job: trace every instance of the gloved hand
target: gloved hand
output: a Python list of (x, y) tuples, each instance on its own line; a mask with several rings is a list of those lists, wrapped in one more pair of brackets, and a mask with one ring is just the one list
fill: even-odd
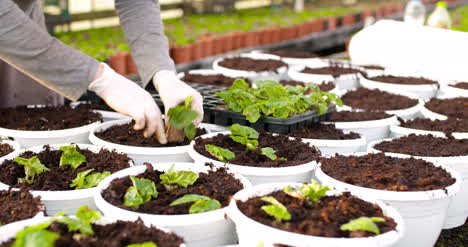
[(97, 76), (93, 82), (89, 85), (88, 89), (94, 92), (107, 103), (110, 107), (118, 112), (128, 116), (135, 120), (134, 130), (141, 130), (146, 127), (144, 133), (145, 137), (150, 137), (155, 134), (158, 141), (162, 144), (166, 144), (167, 140), (164, 129), (164, 125), (162, 119), (161, 112), (151, 95), (142, 88), (133, 82), (118, 74), (105, 63), (100, 63), (100, 69), (102, 70), (102, 74)]
[[(192, 96), (192, 101), (191, 108), (199, 114), (197, 118), (194, 121), (194, 125), (197, 126), (200, 124), (203, 119), (203, 98), (200, 93), (179, 79), (175, 73), (175, 72), (167, 70), (164, 70), (157, 72), (153, 79), (154, 86), (158, 91), (165, 108), (165, 113), (166, 117), (169, 109), (183, 103), (187, 97)], [(167, 138), (169, 142), (175, 142), (183, 140), (183, 131), (177, 131), (171, 128), (168, 118), (165, 119), (167, 134)]]

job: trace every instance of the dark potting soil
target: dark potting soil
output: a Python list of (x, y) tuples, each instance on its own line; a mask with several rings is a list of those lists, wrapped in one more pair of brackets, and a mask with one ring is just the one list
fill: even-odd
[(59, 166), (61, 156), (63, 152), (60, 150), (51, 150), (49, 146), (44, 146), (44, 150), (38, 153), (27, 151), (18, 156), (28, 159), (37, 156), (42, 164), (49, 168), (49, 171), (46, 171), (35, 177), (32, 184), (20, 183), (19, 178), (25, 178), (24, 166), (20, 165), (12, 160), (5, 160), (0, 166), (0, 182), (1, 182), (16, 188), (20, 188), (45, 191), (52, 191), (73, 190), (70, 186), (71, 182), (75, 179), (77, 174), (93, 168), (95, 170), (89, 174), (108, 171), (112, 173), (129, 167), (129, 159), (127, 155), (103, 149), (98, 153), (94, 153), (86, 149), (82, 149), (78, 146), (76, 150), (85, 156), (87, 161), (79, 166), (76, 170), (72, 170), (69, 165)]
[(249, 71), (259, 72), (268, 71), (275, 71), (282, 67), (287, 67), (287, 64), (281, 61), (277, 60), (270, 60), (272, 59), (265, 60), (255, 59), (243, 57), (236, 57), (232, 58), (227, 58), (220, 61), (219, 65), (223, 67), (236, 70)]
[(376, 223), (382, 234), (396, 229), (396, 223), (392, 218), (384, 216), (382, 210), (378, 205), (367, 202), (353, 196), (349, 192), (339, 196), (327, 196), (322, 198), (318, 203), (314, 203), (292, 197), (282, 191), (278, 191), (267, 195), (274, 197), (286, 207), (291, 215), (291, 220), (283, 223), (276, 223), (274, 218), (263, 211), (261, 207), (269, 204), (261, 200), (261, 197), (252, 198), (244, 202), (236, 201), (240, 211), (253, 220), (272, 227), (291, 232), (308, 235), (336, 238), (366, 237), (376, 235), (372, 233), (361, 231), (357, 232), (343, 231), (340, 230), (341, 225), (348, 223), (351, 220), (361, 217), (381, 217), (385, 218), (385, 222)]
[(384, 70), (386, 69), (380, 66), (372, 65), (363, 65), (365, 66), (360, 66), (362, 67), (369, 70)]
[(461, 118), (468, 119), (468, 98), (458, 97), (460, 98), (446, 99), (432, 99), (424, 105), (425, 107), (432, 111), (449, 117), (456, 118)]
[(22, 107), (12, 108), (6, 108), (0, 109), (0, 116), (6, 116), (1, 118), (0, 119), (0, 127), (3, 128), (18, 130), (38, 131), (59, 130), (84, 126), (93, 123), (102, 121), (102, 117), (100, 113), (93, 112), (89, 109), (77, 108), (79, 109), (74, 109), (66, 105), (65, 106), (55, 107), (33, 108)]
[(292, 49), (274, 49), (276, 50), (271, 50), (264, 53), (266, 53), (282, 57), (291, 58), (317, 58), (318, 56), (317, 54), (310, 52)]
[(435, 81), (423, 78), (411, 77), (404, 77), (392, 76), (388, 75), (386, 76), (379, 76), (368, 78), (370, 80), (381, 82), (394, 84), (413, 85), (420, 85), (435, 84), (439, 84)]
[(451, 87), (455, 87), (456, 88), (468, 90), (468, 82), (460, 82), (454, 85), (451, 85)]
[[(139, 131), (133, 129), (134, 123), (130, 123), (126, 124), (113, 126), (101, 132), (96, 132), (95, 135), (99, 138), (106, 141), (123, 145), (143, 147), (171, 147), (187, 145), (190, 143), (190, 140), (186, 138), (183, 142), (175, 142), (164, 144), (159, 143), (154, 136), (149, 138), (144, 137), (144, 130), (137, 130)], [(207, 133), (205, 129), (197, 129), (196, 137)]]
[(0, 226), (3, 225), (14, 222), (31, 218), (38, 214), (44, 207), (39, 197), (33, 197), (32, 194), (25, 190), (16, 191), (10, 190), (2, 190), (0, 193)]
[(381, 190), (394, 191), (425, 191), (443, 189), (455, 183), (455, 179), (447, 171), (424, 160), (411, 158), (405, 159), (386, 156), (382, 153), (377, 154), (368, 154), (364, 156), (338, 156), (321, 159), (321, 168), (325, 174), (333, 178), (346, 183), (362, 187)]
[(405, 122), (401, 122), (401, 127), (409, 128), (414, 129), (434, 131), (439, 131), (443, 132), (447, 134), (455, 132), (468, 132), (468, 119), (454, 119), (450, 118), (447, 120), (435, 120), (420, 118), (416, 118), (418, 119), (409, 120)]
[(382, 142), (374, 146), (375, 149), (384, 152), (388, 152), (406, 154), (415, 156), (436, 157), (464, 156), (468, 156), (468, 139), (451, 139), (435, 137), (431, 135), (419, 135), (411, 134), (400, 138)]
[[(54, 247), (121, 247), (133, 244), (137, 244), (147, 242), (151, 242), (155, 243), (160, 247), (179, 247), (184, 241), (182, 238), (172, 233), (167, 233), (154, 227), (148, 227), (143, 224), (141, 220), (134, 222), (118, 221), (112, 224), (104, 225), (91, 224), (95, 234), (89, 237), (84, 236), (76, 231), (69, 232), (66, 224), (55, 222), (50, 225), (47, 230), (54, 232), (59, 233), (60, 237), (54, 242)], [(13, 244), (14, 240), (11, 240), (0, 245), (0, 247), (8, 247)], [(78, 234), (79, 238), (76, 237)]]
[(371, 111), (377, 111), (398, 110), (410, 108), (418, 104), (418, 100), (409, 98), (404, 96), (393, 94), (381, 91), (376, 89), (359, 88), (348, 92), (341, 97), (344, 104), (353, 108), (357, 109), (361, 109)]
[(341, 111), (337, 112), (331, 112), (329, 121), (332, 122), (346, 122), (365, 121), (369, 121), (385, 119), (392, 117), (392, 115), (390, 115), (384, 112), (366, 111), (361, 112), (349, 111)]
[(143, 204), (137, 209), (130, 207), (126, 207), (123, 203), (125, 193), (132, 183), (129, 177), (114, 180), (106, 190), (102, 192), (103, 198), (108, 202), (117, 207), (137, 212), (162, 215), (175, 215), (188, 214), (191, 205), (190, 203), (173, 206), (168, 206), (175, 200), (187, 194), (196, 194), (206, 196), (212, 199), (218, 200), (222, 205), (222, 207), (228, 206), (231, 199), (234, 194), (243, 189), (242, 183), (237, 179), (225, 168), (220, 168), (211, 170), (207, 173), (199, 173), (199, 177), (195, 183), (186, 188), (178, 187), (169, 191), (165, 185), (161, 183), (160, 175), (165, 173), (151, 169), (153, 168), (149, 165), (147, 171), (136, 177), (153, 180), (159, 193), (157, 198)]
[(306, 67), (303, 71), (302, 69), (301, 73), (314, 74), (327, 75), (331, 75), (334, 77), (338, 77), (342, 75), (353, 74), (361, 73), (361, 71), (357, 69), (340, 66), (332, 66), (328, 67), (316, 68), (312, 68)]
[(347, 140), (358, 139), (361, 137), (358, 133), (350, 132), (349, 134), (345, 134), (342, 130), (338, 129), (332, 124), (316, 124), (309, 127), (297, 129), (290, 133), (289, 134), (290, 136), (302, 138), (312, 139), (335, 140)]
[(468, 220), (465, 224), (459, 227), (448, 230), (443, 230), (440, 235), (436, 244), (435, 247), (455, 247), (468, 246)]
[[(228, 149), (235, 154), (235, 158), (228, 163), (245, 166), (260, 167), (286, 167), (300, 165), (316, 160), (318, 160), (321, 154), (319, 150), (309, 144), (303, 142), (299, 139), (294, 140), (290, 140), (288, 136), (284, 135), (273, 135), (264, 131), (260, 130), (258, 139), (259, 143), (257, 150), (246, 149), (245, 145), (236, 142), (231, 139), (229, 135), (219, 134), (211, 138), (196, 138), (194, 148), (196, 151), (206, 157), (217, 160), (213, 155), (206, 151), (205, 145), (209, 144)], [(279, 158), (274, 161), (261, 154), (260, 148), (269, 147), (277, 151), (275, 155)], [(285, 158), (285, 160), (280, 158)]]
[[(335, 84), (332, 82), (324, 82), (322, 83), (317, 85), (321, 91), (325, 91), (327, 92), (332, 90), (336, 88)], [(284, 85), (296, 86), (300, 86), (304, 87), (306, 84), (302, 82), (293, 80), (283, 80), (279, 82)]]
[(9, 154), (10, 153), (14, 151), (13, 147), (10, 145), (5, 143), (1, 144), (0, 142), (0, 157), (2, 157)]
[(95, 103), (85, 102), (87, 103), (82, 103), (76, 106), (75, 108), (79, 109), (84, 108), (82, 109), (96, 110), (109, 111), (114, 112), (114, 111), (111, 107), (104, 103)]
[(205, 75), (197, 74), (185, 73), (184, 77), (181, 80), (185, 82), (210, 85), (222, 87), (229, 87), (233, 84), (236, 79), (237, 78), (228, 77), (220, 74), (212, 75)]

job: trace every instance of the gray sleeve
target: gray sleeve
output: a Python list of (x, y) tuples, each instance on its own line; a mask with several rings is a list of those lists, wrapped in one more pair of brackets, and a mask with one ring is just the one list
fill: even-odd
[(86, 90), (89, 84), (92, 80), (97, 70), (99, 63), (98, 61), (64, 44), (51, 36), (37, 24), (32, 21), (17, 5), (10, 0), (0, 0), (0, 58), (36, 80), (47, 87), (59, 93), (72, 100), (77, 100)]
[(142, 79), (143, 86), (146, 86), (148, 83), (157, 72), (163, 70), (175, 70), (174, 62), (169, 55), (169, 50), (168, 41), (164, 33), (164, 26), (161, 19), (159, 1), (147, 0), (115, 0), (116, 9), (120, 19), (120, 22), (131, 50), (132, 55), (134, 59), (140, 75)]

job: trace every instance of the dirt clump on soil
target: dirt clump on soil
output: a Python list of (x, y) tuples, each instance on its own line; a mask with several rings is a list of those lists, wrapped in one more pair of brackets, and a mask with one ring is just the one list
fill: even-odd
[(226, 58), (219, 62), (219, 65), (223, 67), (236, 70), (249, 71), (257, 72), (270, 71), (275, 71), (282, 67), (287, 67), (287, 64), (279, 60), (267, 59), (268, 60), (255, 59), (244, 57), (236, 57), (232, 58)]
[(359, 88), (348, 92), (341, 97), (344, 104), (353, 108), (357, 109), (361, 109), (369, 111), (379, 111), (398, 110), (410, 108), (418, 104), (418, 100), (409, 98), (404, 96), (393, 94), (381, 91), (376, 89)]
[(29, 191), (23, 190), (15, 191), (11, 190), (4, 190), (0, 191), (0, 225), (5, 225), (14, 222), (31, 218), (35, 216), (44, 209), (44, 205), (41, 202), (40, 197), (34, 197)]
[(458, 97), (460, 98), (444, 99), (432, 99), (424, 105), (425, 107), (431, 111), (450, 117), (455, 118), (459, 118), (468, 119), (468, 98)]
[(94, 112), (88, 109), (78, 108), (80, 109), (74, 109), (67, 105), (63, 106), (55, 107), (45, 107), (31, 108), (27, 107), (7, 108), (0, 109), (0, 115), (9, 117), (0, 118), (0, 127), (8, 129), (32, 131), (44, 131), (68, 129), (79, 127), (102, 121), (102, 117), (101, 114)]
[(287, 58), (316, 58), (319, 56), (318, 55), (312, 52), (303, 51), (299, 50), (291, 49), (272, 49), (274, 50), (270, 50), (263, 53), (265, 53), (274, 55)]
[[(183, 142), (173, 142), (165, 144), (160, 144), (157, 140), (155, 136), (148, 138), (144, 137), (144, 130), (133, 130), (134, 122), (126, 124), (113, 126), (101, 132), (95, 132), (95, 135), (99, 138), (108, 142), (124, 145), (130, 146), (145, 147), (171, 147), (188, 145), (191, 141), (189, 139), (185, 138)], [(196, 137), (207, 133), (205, 129), (197, 129)]]
[(132, 184), (129, 177), (117, 179), (112, 182), (107, 189), (102, 192), (102, 195), (105, 200), (113, 205), (123, 209), (143, 213), (162, 215), (177, 215), (188, 214), (191, 204), (189, 203), (179, 205), (169, 206), (172, 202), (187, 194), (196, 194), (206, 196), (212, 199), (216, 199), (221, 203), (222, 207), (228, 206), (231, 199), (234, 194), (243, 189), (242, 183), (236, 178), (225, 168), (212, 169), (207, 173), (198, 173), (199, 177), (193, 185), (189, 185), (187, 188), (179, 187), (168, 189), (168, 187), (161, 183), (160, 175), (165, 173), (152, 169), (151, 165), (147, 165), (148, 168), (146, 172), (135, 177), (142, 178), (151, 180), (155, 183), (158, 193), (158, 197), (147, 202), (141, 205), (137, 209), (133, 207), (128, 207), (123, 204), (124, 200), (124, 196), (127, 190)]
[[(230, 161), (229, 163), (238, 165), (256, 167), (287, 167), (305, 164), (319, 159), (321, 154), (319, 150), (309, 144), (302, 142), (300, 139), (290, 140), (288, 135), (273, 135), (260, 129), (258, 141), (259, 143), (257, 150), (247, 149), (245, 145), (232, 140), (229, 135), (219, 134), (210, 138), (196, 138), (194, 148), (197, 152), (206, 157), (216, 160), (218, 160), (204, 148), (208, 144), (227, 149), (235, 154), (235, 158)], [(275, 154), (278, 158), (275, 160), (271, 160), (266, 156), (261, 154), (261, 149), (266, 147), (269, 147), (276, 150)]]
[(452, 85), (449, 86), (454, 87), (456, 88), (468, 90), (468, 82), (459, 82), (459, 83)]
[(413, 129), (433, 131), (440, 131), (445, 133), (450, 134), (454, 132), (468, 132), (468, 119), (452, 119), (450, 118), (446, 120), (435, 120), (420, 118), (415, 119), (401, 122), (401, 127), (409, 128)]
[[(154, 227), (146, 227), (141, 220), (134, 222), (128, 222), (119, 220), (114, 223), (105, 225), (91, 224), (94, 234), (89, 237), (84, 236), (77, 231), (69, 231), (67, 225), (58, 222), (54, 222), (46, 229), (52, 232), (58, 233), (61, 236), (54, 242), (54, 246), (63, 247), (67, 246), (80, 247), (120, 247), (132, 244), (138, 244), (148, 242), (156, 243), (160, 247), (178, 247), (185, 241), (181, 238), (173, 233), (167, 233)], [(14, 239), (0, 245), (0, 247), (7, 247), (13, 245)], [(78, 235), (80, 236), (79, 238), (75, 237)]]
[(229, 87), (233, 84), (236, 79), (237, 78), (228, 77), (221, 74), (210, 75), (194, 74), (187, 72), (181, 80), (188, 83), (192, 83), (210, 85), (222, 87)]
[(353, 111), (340, 111), (338, 112), (332, 112), (330, 115), (329, 121), (332, 122), (351, 122), (370, 121), (386, 119), (387, 119), (393, 116), (384, 112), (366, 111), (359, 112)]
[(423, 78), (413, 77), (401, 77), (395, 76), (388, 75), (384, 76), (379, 76), (367, 78), (367, 79), (380, 82), (387, 83), (395, 84), (410, 85), (427, 85), (438, 84), (438, 82), (431, 80)]
[(13, 152), (14, 150), (12, 146), (8, 144), (4, 143), (0, 143), (0, 157), (1, 157), (5, 156)]
[[(326, 92), (330, 91), (336, 88), (335, 84), (332, 82), (324, 82), (320, 84), (316, 84), (308, 83), (310, 84), (318, 86), (319, 89)], [(303, 82), (292, 80), (283, 80), (279, 82), (284, 85), (296, 86), (300, 86), (305, 87), (307, 84)], [(305, 91), (306, 94), (310, 92), (311, 91)]]
[(328, 75), (332, 75), (334, 77), (338, 77), (343, 75), (352, 74), (356, 74), (361, 73), (361, 71), (357, 69), (347, 67), (339, 66), (328, 66), (330, 67), (312, 68), (306, 67), (305, 69), (301, 71), (301, 73), (312, 74)]
[(288, 135), (295, 137), (311, 139), (334, 140), (349, 140), (358, 139), (361, 137), (359, 134), (352, 132), (345, 134), (342, 130), (338, 129), (332, 124), (316, 124), (309, 127), (297, 129), (290, 133)]
[(42, 173), (36, 176), (31, 184), (23, 183), (18, 181), (26, 176), (24, 166), (19, 164), (12, 160), (5, 160), (0, 166), (0, 181), (15, 188), (19, 188), (46, 191), (56, 191), (75, 190), (69, 186), (76, 177), (78, 173), (86, 171), (90, 169), (95, 169), (90, 174), (106, 172), (107, 171), (113, 173), (129, 167), (129, 159), (127, 155), (103, 149), (96, 153), (84, 148), (76, 147), (77, 151), (86, 157), (87, 162), (82, 163), (78, 168), (74, 170), (68, 165), (59, 166), (61, 156), (64, 151), (58, 150), (51, 150), (50, 146), (44, 146), (44, 149), (38, 153), (27, 151), (18, 156), (27, 159), (37, 156), (42, 164), (46, 166), (49, 170)]
[(420, 159), (408, 158), (398, 158), (386, 156), (382, 153), (378, 154), (368, 154), (364, 156), (338, 156), (321, 159), (321, 168), (324, 173), (333, 178), (343, 182), (357, 186), (374, 189), (392, 191), (425, 191), (443, 189), (455, 183), (455, 179), (447, 171), (440, 167), (436, 167), (431, 163)]
[(387, 141), (382, 142), (375, 145), (374, 148), (383, 152), (387, 152), (405, 154), (416, 156), (431, 157), (440, 157), (463, 156), (468, 156), (468, 139), (454, 139), (435, 137), (431, 135), (420, 135), (410, 134), (410, 135)]
[(384, 216), (382, 210), (378, 205), (367, 202), (353, 196), (349, 193), (344, 193), (338, 196), (328, 196), (322, 197), (318, 203), (314, 203), (307, 200), (303, 200), (290, 196), (281, 190), (267, 195), (275, 198), (287, 208), (291, 215), (291, 220), (287, 221), (283, 224), (275, 222), (275, 218), (264, 212), (261, 207), (269, 204), (261, 200), (261, 197), (252, 198), (244, 202), (236, 201), (240, 211), (248, 217), (260, 223), (276, 228), (290, 232), (307, 235), (336, 238), (368, 237), (376, 234), (362, 231), (356, 232), (344, 231), (340, 230), (341, 225), (348, 223), (351, 220), (361, 217), (381, 217), (386, 218), (384, 222), (376, 223), (382, 234), (396, 229), (396, 223), (392, 218)]

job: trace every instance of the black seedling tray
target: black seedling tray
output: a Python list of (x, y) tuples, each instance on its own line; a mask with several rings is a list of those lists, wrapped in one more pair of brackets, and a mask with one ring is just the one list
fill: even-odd
[[(191, 86), (202, 94), (204, 98), (204, 117), (203, 122), (224, 126), (230, 126), (235, 123), (245, 126), (249, 126), (258, 130), (264, 130), (270, 132), (282, 134), (287, 134), (299, 128), (308, 127), (318, 123), (329, 119), (330, 113), (335, 111), (335, 106), (330, 107), (326, 113), (322, 115), (319, 115), (315, 112), (309, 111), (302, 114), (286, 118), (278, 118), (262, 116), (256, 123), (250, 123), (243, 114), (223, 109), (225, 105), (222, 99), (215, 95), (216, 92), (227, 90), (227, 88), (219, 87), (210, 85), (196, 84), (190, 84)], [(162, 102), (160, 99), (158, 94), (154, 94), (155, 101), (162, 107)]]

